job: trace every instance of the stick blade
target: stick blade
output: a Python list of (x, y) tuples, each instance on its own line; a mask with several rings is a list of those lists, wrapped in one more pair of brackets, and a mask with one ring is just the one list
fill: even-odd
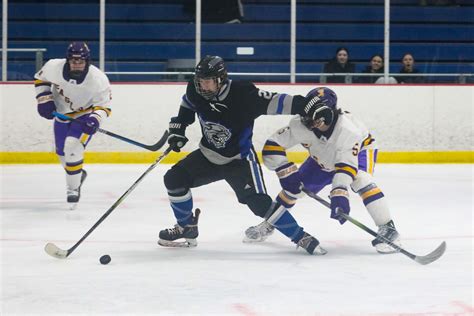
[(45, 252), (51, 256), (59, 259), (63, 259), (67, 258), (68, 254), (68, 251), (64, 250), (61, 249), (54, 244), (52, 243), (47, 243), (44, 248)]
[(444, 240), (435, 250), (428, 254), (424, 256), (416, 256), (414, 260), (419, 263), (423, 265), (426, 265), (437, 260), (438, 259), (443, 255), (446, 249), (446, 243)]

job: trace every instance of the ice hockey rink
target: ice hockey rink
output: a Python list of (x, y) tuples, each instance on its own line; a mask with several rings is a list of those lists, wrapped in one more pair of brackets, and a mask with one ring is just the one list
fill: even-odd
[[(192, 190), (195, 206), (201, 208), (199, 246), (192, 249), (170, 249), (157, 246), (158, 231), (175, 224), (161, 177), (171, 165), (158, 165), (86, 240), (65, 260), (49, 257), (42, 248), (51, 241), (64, 250), (72, 247), (135, 181), (150, 166), (145, 164), (115, 165), (86, 164), (89, 176), (83, 187), (81, 204), (75, 211), (66, 210), (64, 173), (60, 165), (1, 165), (1, 315), (235, 315), (252, 316), (275, 315), (380, 315), (384, 316), (401, 315), (431, 316), (446, 315), (474, 315), (473, 292), (473, 165), (436, 164), (378, 164), (375, 178), (388, 199), (404, 248), (417, 255), (426, 255), (444, 241), (448, 244), (446, 253), (438, 260), (426, 266), (420, 265), (402, 254), (382, 255), (376, 253), (370, 243), (372, 236), (349, 222), (343, 225), (329, 218), (329, 210), (307, 196), (300, 200), (292, 212), (300, 224), (310, 233), (317, 237), (328, 251), (327, 256), (310, 256), (277, 232), (262, 244), (242, 244), (243, 231), (249, 226), (261, 222), (244, 206), (239, 204), (225, 181)], [(353, 194), (351, 215), (371, 228), (375, 229), (358, 196)], [(272, 197), (280, 190), (278, 180), (271, 172), (264, 170), (267, 188)], [(100, 265), (99, 257), (107, 253), (113, 258), (109, 265)]]

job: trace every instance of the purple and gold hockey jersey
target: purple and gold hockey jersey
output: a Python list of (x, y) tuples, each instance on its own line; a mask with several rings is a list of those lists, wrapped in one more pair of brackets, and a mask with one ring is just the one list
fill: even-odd
[(77, 117), (90, 112), (94, 111), (105, 117), (110, 114), (111, 98), (111, 90), (109, 81), (106, 75), (96, 67), (92, 65), (89, 66), (88, 72), (83, 81), (79, 83), (72, 79), (67, 80), (63, 74), (66, 59), (50, 59), (35, 75), (35, 87), (39, 104), (43, 98), (46, 101), (52, 97), (56, 106), (56, 112), (63, 114), (67, 114), (73, 117)]
[(299, 115), (291, 120), (288, 126), (279, 130), (268, 139), (263, 149), (263, 153), (264, 163), (269, 169), (273, 170), (289, 162), (285, 150), (299, 144), (303, 145), (308, 151), (311, 159), (314, 159), (322, 169), (328, 172), (336, 172), (333, 181), (333, 186), (338, 185), (350, 185), (356, 176), (359, 168), (371, 173), (376, 152), (375, 141), (364, 124), (355, 118), (349, 112), (342, 112), (337, 115), (337, 119), (329, 133), (318, 133), (310, 130), (302, 124)]

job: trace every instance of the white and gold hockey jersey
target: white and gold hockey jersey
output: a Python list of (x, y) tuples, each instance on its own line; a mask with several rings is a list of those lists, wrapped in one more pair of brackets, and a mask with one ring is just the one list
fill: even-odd
[(342, 175), (347, 175), (351, 178), (335, 176), (335, 180), (341, 184), (348, 185), (353, 181), (357, 174), (359, 167), (359, 154), (364, 151), (369, 151), (369, 155), (365, 152), (363, 156), (368, 156), (373, 155), (375, 148), (375, 143), (367, 128), (362, 123), (347, 112), (341, 112), (338, 116), (333, 128), (329, 133), (321, 133), (318, 138), (315, 132), (311, 131), (302, 124), (299, 116), (294, 117), (290, 122), (288, 126), (279, 130), (268, 139), (263, 149), (263, 157), (264, 163), (269, 169), (273, 170), (287, 163), (288, 159), (285, 150), (301, 143), (308, 151), (311, 158), (315, 160), (324, 171), (331, 172)]
[(50, 59), (35, 75), (35, 85), (38, 102), (40, 103), (40, 98), (48, 99), (48, 94), (52, 96), (55, 103), (57, 112), (63, 114), (67, 114), (72, 117), (78, 117), (84, 114), (94, 111), (102, 117), (110, 115), (111, 97), (111, 92), (110, 83), (106, 75), (96, 67), (92, 65), (89, 66), (88, 72), (83, 81), (79, 83), (74, 79), (66, 80), (63, 74), (66, 59)]

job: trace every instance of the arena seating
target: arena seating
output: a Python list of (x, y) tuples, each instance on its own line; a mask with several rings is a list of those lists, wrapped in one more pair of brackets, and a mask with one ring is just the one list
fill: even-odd
[[(106, 71), (165, 71), (168, 59), (185, 59), (194, 58), (195, 28), (192, 17), (182, 11), (182, 1), (132, 1), (109, 0), (106, 9)], [(418, 68), (425, 73), (472, 73), (474, 60), (474, 27), (472, 21), (474, 6), (420, 7), (417, 0), (401, 0), (392, 3), (391, 18), (391, 72), (398, 72), (400, 59), (405, 52), (413, 53)], [(342, 46), (349, 48), (351, 60), (356, 63), (358, 72), (364, 68), (373, 54), (383, 52), (383, 0), (299, 0), (297, 15), (297, 72), (313, 73), (322, 71), (322, 65), (334, 55), (337, 47)], [(217, 54), (227, 60), (231, 72), (289, 72), (290, 42), (290, 18), (289, 1), (283, 0), (244, 0), (245, 19), (243, 24), (202, 24), (202, 54)], [(9, 48), (48, 48), (44, 58), (63, 58), (68, 41), (83, 40), (89, 42), (94, 58), (98, 59), (99, 15), (99, 5), (93, 1), (42, 2), (17, 1), (9, 3)], [(34, 71), (34, 55), (9, 53), (9, 79), (30, 80)], [(110, 75), (111, 80), (161, 80), (167, 76), (126, 76)], [(237, 55), (237, 47), (251, 47), (255, 52), (251, 55)], [(254, 80), (287, 81), (288, 77), (267, 76)], [(298, 77), (298, 81), (314, 81), (319, 78)], [(432, 80), (454, 82), (455, 78), (440, 78)]]

